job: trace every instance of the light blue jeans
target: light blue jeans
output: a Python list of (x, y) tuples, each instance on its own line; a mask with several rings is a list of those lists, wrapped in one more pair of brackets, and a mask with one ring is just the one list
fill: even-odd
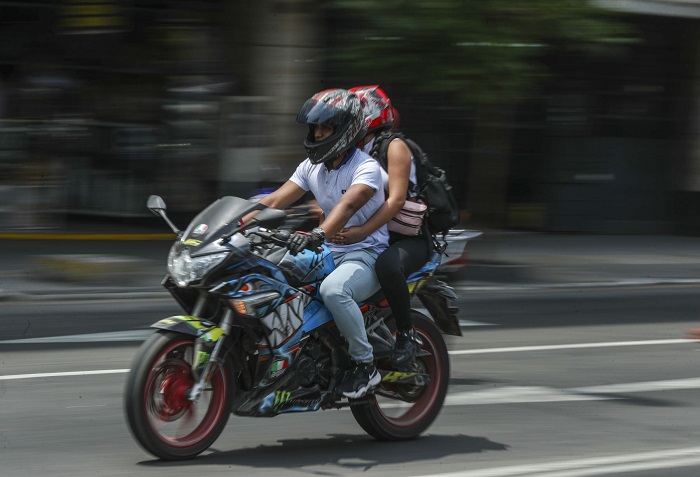
[(362, 314), (357, 303), (368, 298), (378, 291), (380, 286), (373, 267), (379, 253), (369, 250), (357, 250), (343, 253), (334, 253), (336, 268), (322, 283), (320, 289), (320, 294), (326, 306), (331, 312), (338, 328), (348, 343), (349, 354), (352, 359), (359, 362), (367, 362), (373, 359), (372, 347), (368, 342)]

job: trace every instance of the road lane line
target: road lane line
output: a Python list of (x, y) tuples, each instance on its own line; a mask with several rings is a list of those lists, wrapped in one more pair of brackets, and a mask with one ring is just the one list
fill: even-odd
[[(449, 351), (449, 354), (454, 355), (498, 353), (569, 349), (611, 347), (636, 346), (670, 344), (679, 344), (696, 343), (699, 341), (692, 339), (668, 339), (664, 340), (633, 341), (621, 342), (586, 343), (572, 344), (516, 347), (500, 348), (490, 348), (471, 350), (461, 350)], [(114, 370), (99, 370), (68, 372), (45, 373), (14, 375), (0, 375), (0, 380), (9, 380), (54, 377), (108, 374), (127, 373), (130, 369), (118, 369)], [(133, 338), (132, 332), (125, 332), (124, 339), (128, 335)], [(670, 383), (676, 381), (658, 381), (658, 383)], [(614, 385), (615, 386), (631, 386), (628, 384)], [(688, 380), (679, 380), (682, 381), (694, 381), (695, 377)], [(134, 333), (138, 334), (147, 330), (141, 330)], [(615, 392), (625, 392), (619, 390)], [(696, 384), (693, 384), (693, 390)]]
[(608, 393), (613, 394), (646, 392), (696, 389), (700, 388), (700, 378), (688, 378), (684, 379), (664, 380), (658, 381), (640, 382), (613, 384), (575, 388), (571, 388), (569, 391), (594, 394), (601, 393)]
[(39, 378), (64, 377), (71, 376), (100, 375), (107, 374), (119, 374), (128, 373), (130, 369), (114, 369), (110, 370), (91, 370), (83, 371), (61, 372), (29, 374), (11, 375), (0, 375), (0, 381), (5, 380), (34, 379)]
[(36, 338), (29, 338), (0, 341), (0, 344), (28, 344), (51, 343), (77, 343), (104, 342), (145, 341), (148, 337), (154, 333), (154, 329), (144, 329), (140, 330), (133, 330), (116, 332), (94, 333), (74, 335), (67, 335)]
[(475, 354), (498, 353), (537, 351), (542, 351), (566, 349), (579, 349), (609, 347), (642, 346), (656, 345), (679, 344), (698, 343), (697, 339), (665, 339), (663, 340), (629, 341), (615, 342), (581, 343), (554, 345), (523, 346), (517, 347), (490, 348), (467, 350), (460, 350), (448, 351), (452, 355), (466, 355)]
[(687, 390), (700, 389), (700, 377), (671, 380), (636, 382), (560, 389), (541, 386), (508, 386), (455, 393), (450, 393), (446, 398), (445, 405), (488, 405), (522, 403), (584, 401), (624, 399), (619, 395), (627, 394), (676, 390)]
[(520, 476), (535, 477), (581, 477), (635, 471), (639, 471), (690, 466), (700, 464), (700, 447), (677, 449), (611, 456), (577, 459), (566, 461), (527, 464), (486, 469), (468, 470), (449, 473), (420, 475), (415, 477), (516, 477)]
[(455, 393), (450, 393), (446, 396), (445, 405), (449, 406), (514, 404), (519, 403), (533, 403), (579, 401), (593, 401), (618, 399), (620, 396), (606, 396), (605, 393), (591, 394), (565, 389), (560, 389), (538, 386), (506, 386), (493, 389), (487, 389)]
[(609, 280), (585, 282), (579, 282), (575, 281), (560, 283), (523, 284), (481, 285), (455, 284), (452, 289), (462, 292), (475, 292), (506, 291), (518, 292), (531, 291), (552, 291), (583, 288), (637, 287), (645, 287), (667, 285), (696, 285), (700, 284), (700, 279), (690, 278), (691, 279), (664, 278), (642, 279), (633, 279), (623, 280), (611, 278)]
[(459, 326), (462, 327), (469, 327), (488, 326), (496, 326), (495, 324), (475, 321), (469, 320), (459, 320)]
[[(561, 389), (539, 386), (508, 386), (455, 393), (448, 393), (445, 402), (445, 406), (497, 405), (503, 404), (590, 401), (624, 399), (620, 394), (700, 389), (700, 377), (671, 380), (625, 383)], [(101, 370), (11, 375), (0, 376), (0, 380), (14, 380), (59, 377), (128, 373), (130, 369), (115, 369), (113, 370)]]

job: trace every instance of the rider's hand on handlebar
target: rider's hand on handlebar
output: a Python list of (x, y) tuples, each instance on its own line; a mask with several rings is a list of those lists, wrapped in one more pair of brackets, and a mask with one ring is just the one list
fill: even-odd
[(286, 245), (292, 255), (296, 255), (306, 249), (315, 250), (323, 244), (325, 240), (325, 233), (322, 228), (315, 228), (309, 233), (298, 231), (292, 234), (287, 241)]

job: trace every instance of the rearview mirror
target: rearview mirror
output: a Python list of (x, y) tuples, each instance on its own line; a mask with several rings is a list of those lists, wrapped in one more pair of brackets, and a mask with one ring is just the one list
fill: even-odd
[(170, 227), (176, 234), (180, 235), (181, 231), (173, 224), (167, 216), (166, 211), (167, 207), (165, 202), (160, 196), (154, 195), (150, 195), (147, 201), (147, 208), (156, 215), (162, 217)]
[(147, 201), (147, 208), (157, 215), (161, 215), (160, 211), (165, 211), (167, 208), (164, 200), (160, 196), (156, 195), (150, 195)]

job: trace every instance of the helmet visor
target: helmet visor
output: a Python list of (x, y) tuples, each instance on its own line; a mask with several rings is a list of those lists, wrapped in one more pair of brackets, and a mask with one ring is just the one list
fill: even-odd
[(343, 123), (345, 118), (350, 115), (347, 111), (336, 106), (337, 105), (346, 105), (339, 96), (337, 101), (320, 101), (315, 98), (309, 99), (301, 108), (296, 119), (297, 123), (314, 124), (327, 124), (335, 127), (336, 126)]

